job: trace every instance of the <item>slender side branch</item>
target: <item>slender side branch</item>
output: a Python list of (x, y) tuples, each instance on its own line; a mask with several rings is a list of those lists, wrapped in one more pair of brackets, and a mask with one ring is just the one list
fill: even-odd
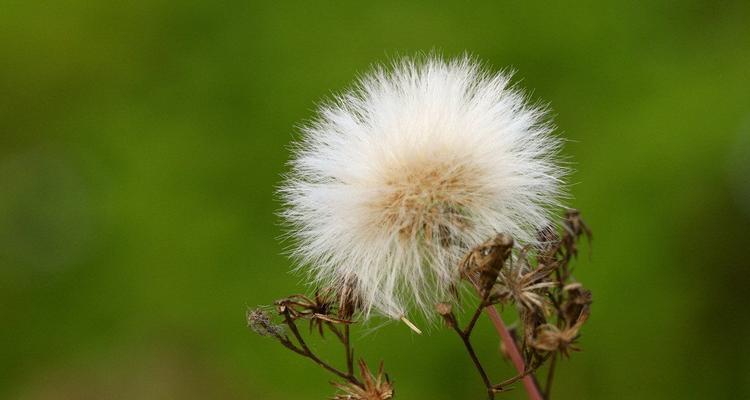
[(494, 397), (493, 385), (489, 378), (476, 353), (470, 340), (470, 335), (471, 331), (469, 329), (469, 332), (463, 331), (456, 325), (453, 326), (454, 331), (458, 334), (462, 341), (472, 361), (481, 377), (482, 380), (488, 392), (488, 398), (492, 400)]
[[(346, 373), (339, 370), (321, 359), (310, 350), (299, 331), (287, 308), (282, 311), (284, 317), (285, 323), (289, 328), (301, 347), (300, 351), (292, 350), (299, 354), (310, 359), (326, 370), (358, 386), (362, 386), (362, 383), (351, 373)], [(289, 346), (282, 341), (283, 344), (288, 348), (293, 349)]]
[(473, 314), (471, 319), (469, 323), (463, 332), (465, 336), (470, 337), (471, 333), (472, 333), (476, 323), (481, 315), (482, 311), (487, 305), (486, 300), (483, 300), (477, 308)]
[(350, 328), (347, 323), (344, 327), (344, 344), (346, 352), (346, 356), (347, 370), (350, 375), (354, 376), (354, 356), (353, 349), (350, 342)]

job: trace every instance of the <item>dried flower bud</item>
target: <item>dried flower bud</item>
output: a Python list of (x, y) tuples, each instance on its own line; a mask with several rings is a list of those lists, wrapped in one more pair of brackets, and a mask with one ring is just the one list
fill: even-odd
[(565, 219), (563, 223), (564, 234), (562, 240), (563, 247), (566, 249), (566, 259), (577, 256), (578, 251), (577, 240), (584, 235), (591, 241), (592, 237), (592, 233), (590, 229), (582, 219), (579, 211), (574, 209), (568, 209), (565, 214)]
[(590, 230), (581, 217), (579, 210), (573, 209), (568, 209), (565, 213), (565, 223), (566, 227), (570, 229), (575, 236), (578, 237), (584, 234), (591, 236)]
[(588, 307), (592, 302), (592, 292), (586, 289), (579, 283), (572, 283), (567, 285), (563, 288), (563, 292), (567, 294), (566, 300), (561, 306), (565, 319), (569, 325), (573, 325), (582, 317), (583, 313), (588, 311)]
[(545, 325), (547, 322), (544, 313), (539, 310), (535, 309), (523, 309), (520, 311), (520, 315), (523, 325), (523, 329), (525, 341), (530, 343), (534, 341), (534, 337), (535, 333), (539, 327)]
[(279, 338), (284, 332), (283, 326), (279, 325), (273, 323), (269, 314), (261, 308), (257, 308), (253, 310), (248, 310), (247, 315), (247, 319), (248, 327), (260, 336), (269, 336)]
[(449, 327), (453, 327), (457, 326), (457, 321), (455, 316), (452, 310), (452, 304), (442, 302), (437, 304), (436, 305), (436, 309), (437, 313), (443, 317), (444, 321)]
[(338, 318), (345, 320), (351, 320), (356, 312), (361, 306), (361, 301), (356, 290), (356, 284), (351, 282), (342, 285), (338, 291), (338, 312), (337, 314)]
[(514, 243), (512, 237), (507, 234), (501, 233), (476, 248), (467, 255), (462, 264), (462, 274), (475, 284), (479, 289), (486, 300), (497, 280), (500, 271), (509, 257)]
[(332, 299), (332, 290), (328, 289), (316, 292), (315, 296), (311, 298), (301, 294), (296, 294), (283, 299), (277, 300), (275, 304), (279, 313), (292, 320), (305, 319), (309, 320), (310, 330), (316, 329), (321, 336), (324, 336), (324, 326), (331, 323), (342, 324), (349, 324), (351, 321), (338, 318), (335, 311), (335, 305)]

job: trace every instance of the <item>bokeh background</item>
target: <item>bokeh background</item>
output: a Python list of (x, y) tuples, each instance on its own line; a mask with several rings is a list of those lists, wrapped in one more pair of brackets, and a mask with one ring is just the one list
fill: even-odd
[[(296, 125), (312, 117), (317, 102), (341, 90), (373, 64), (397, 56), (437, 50), (448, 56), (469, 52), (495, 68), (516, 68), (516, 79), (537, 101), (549, 102), (574, 167), (571, 205), (581, 209), (596, 235), (591, 253), (580, 260), (576, 276), (596, 294), (593, 314), (581, 341), (585, 350), (560, 365), (553, 397), (559, 399), (750, 398), (750, 322), (746, 305), (750, 280), (750, 5), (747, 1), (601, 2), (562, 4), (519, 2), (221, 2), (142, 0), (123, 2), (3, 0), (0, 9), (0, 399), (323, 399), (334, 393), (325, 372), (245, 328), (244, 310), (306, 288), (283, 254), (276, 188), (284, 171)], [(372, 362), (384, 359), (401, 399), (482, 399), (480, 382), (456, 338), (443, 329), (418, 338), (398, 323), (357, 335), (358, 353)], [(497, 354), (497, 342), (485, 324), (477, 343), (490, 358)], [(513, 373), (508, 365), (496, 358), (490, 371), (499, 378)], [(499, 398), (524, 399), (521, 388)]]

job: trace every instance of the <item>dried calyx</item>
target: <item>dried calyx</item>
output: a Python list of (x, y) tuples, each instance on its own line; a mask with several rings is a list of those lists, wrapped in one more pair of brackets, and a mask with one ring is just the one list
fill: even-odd
[(343, 384), (335, 383), (333, 384), (342, 391), (334, 397), (333, 400), (385, 400), (392, 399), (394, 392), (393, 387), (383, 369), (383, 363), (381, 362), (376, 374), (372, 373), (364, 362), (360, 360), (358, 364), (360, 369), (360, 375), (363, 381), (362, 385), (356, 385), (349, 382)]

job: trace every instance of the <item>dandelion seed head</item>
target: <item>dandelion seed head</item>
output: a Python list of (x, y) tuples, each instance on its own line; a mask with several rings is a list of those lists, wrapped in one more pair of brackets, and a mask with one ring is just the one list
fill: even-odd
[(365, 315), (373, 311), (397, 319), (414, 309), (427, 314), (436, 302), (446, 299), (459, 277), (458, 263), (465, 252), (500, 232), (508, 233), (521, 243), (534, 241), (536, 232), (549, 224), (550, 209), (556, 206), (562, 194), (561, 181), (566, 171), (557, 160), (561, 141), (553, 136), (544, 109), (528, 104), (523, 93), (509, 84), (510, 74), (489, 72), (467, 57), (446, 61), (435, 55), (420, 60), (404, 59), (388, 67), (379, 66), (359, 80), (353, 88), (320, 107), (317, 119), (302, 129), (302, 139), (295, 145), (291, 168), (280, 191), (286, 204), (283, 213), (296, 243), (292, 253), (311, 273), (313, 284), (331, 287), (354, 284)]

